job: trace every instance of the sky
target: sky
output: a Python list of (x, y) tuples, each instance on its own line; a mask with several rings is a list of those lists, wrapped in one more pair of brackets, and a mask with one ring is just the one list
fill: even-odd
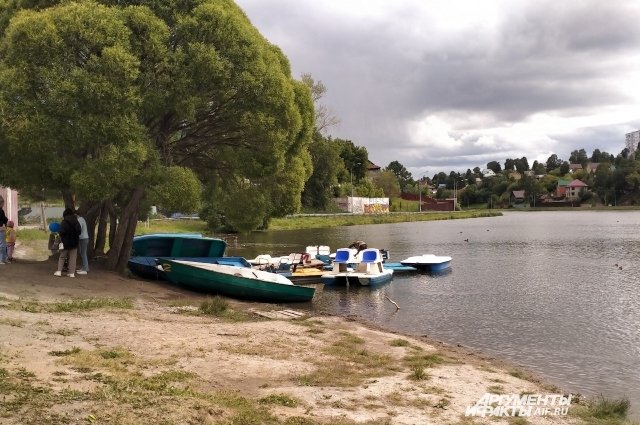
[(397, 160), (416, 177), (486, 167), (487, 162), (526, 156), (531, 166), (535, 160), (545, 162), (552, 153), (567, 161), (572, 150), (585, 149), (589, 156), (595, 148), (617, 155), (625, 146), (625, 134), (640, 129), (640, 1), (629, 0), (235, 0), (259, 31), (288, 56), (295, 79), (307, 72), (328, 89), (321, 102), (341, 121), (327, 133), (367, 148), (370, 160), (383, 168)]

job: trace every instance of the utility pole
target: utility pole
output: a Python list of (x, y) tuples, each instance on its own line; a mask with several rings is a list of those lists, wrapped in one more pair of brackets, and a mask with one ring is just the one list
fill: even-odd
[(353, 198), (354, 194), (353, 187), (353, 167), (356, 166), (361, 165), (361, 163), (355, 163), (350, 166), (350, 175), (351, 195), (351, 211), (352, 215), (354, 212), (354, 207)]

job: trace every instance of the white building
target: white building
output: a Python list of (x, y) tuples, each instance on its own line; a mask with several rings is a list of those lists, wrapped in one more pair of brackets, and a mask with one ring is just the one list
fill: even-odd
[(489, 169), (484, 169), (483, 168), (482, 173), (483, 178), (490, 177), (496, 176), (493, 170)]
[(633, 154), (637, 149), (640, 142), (640, 130), (638, 130), (633, 132), (625, 134), (625, 147), (629, 150), (629, 154)]

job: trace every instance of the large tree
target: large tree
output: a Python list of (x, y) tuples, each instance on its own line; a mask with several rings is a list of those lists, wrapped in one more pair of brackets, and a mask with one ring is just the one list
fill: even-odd
[(586, 149), (581, 149), (577, 150), (577, 149), (573, 151), (572, 151), (570, 156), (569, 161), (572, 164), (580, 164), (584, 167), (589, 162), (589, 158), (585, 150)]
[(546, 168), (547, 172), (550, 172), (555, 169), (561, 166), (563, 162), (556, 154), (551, 154), (553, 155), (550, 155), (546, 162)]
[(334, 191), (338, 184), (338, 174), (344, 170), (344, 164), (342, 159), (339, 154), (341, 152), (339, 144), (330, 138), (326, 138), (316, 133), (314, 140), (309, 149), (311, 153), (313, 165), (313, 173), (306, 183), (302, 196), (303, 205), (317, 210), (326, 210), (335, 194)]
[(54, 188), (64, 193), (66, 203), (71, 205), (75, 193), (96, 218), (108, 211), (114, 226), (107, 265), (124, 271), (140, 211), (152, 197), (163, 198), (178, 181), (195, 190), (173, 191), (190, 202), (163, 201), (190, 208), (198, 207), (196, 175), (215, 199), (207, 200), (242, 212), (248, 206), (232, 199), (255, 200), (258, 218), (248, 223), (232, 211), (226, 211), (246, 228), (265, 221), (269, 215), (285, 214), (299, 208), (302, 188), (312, 169), (307, 148), (313, 129), (313, 107), (308, 87), (292, 78), (288, 62), (280, 50), (262, 37), (232, 0), (86, 1), (17, 1), (10, 1), (0, 17), (0, 153), (3, 159), (0, 182), (18, 188)]
[(414, 185), (415, 183), (410, 172), (401, 163), (396, 160), (394, 160), (387, 165), (387, 170), (393, 172), (395, 175), (399, 184), (400, 190), (401, 192), (405, 192), (407, 188)]

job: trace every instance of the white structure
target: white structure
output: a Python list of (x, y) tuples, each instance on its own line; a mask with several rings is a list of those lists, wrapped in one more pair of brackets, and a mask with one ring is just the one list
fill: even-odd
[(389, 198), (374, 198), (352, 197), (348, 197), (349, 212), (356, 214), (370, 214), (389, 213)]
[(13, 189), (4, 187), (0, 187), (0, 195), (4, 200), (4, 210), (5, 214), (9, 220), (14, 221), (16, 228), (18, 225), (18, 192)]
[(484, 169), (483, 168), (482, 173), (483, 178), (490, 177), (496, 176), (493, 170), (489, 169)]
[(637, 149), (640, 142), (640, 130), (638, 130), (633, 132), (625, 134), (625, 146), (629, 151), (630, 155), (634, 153)]

